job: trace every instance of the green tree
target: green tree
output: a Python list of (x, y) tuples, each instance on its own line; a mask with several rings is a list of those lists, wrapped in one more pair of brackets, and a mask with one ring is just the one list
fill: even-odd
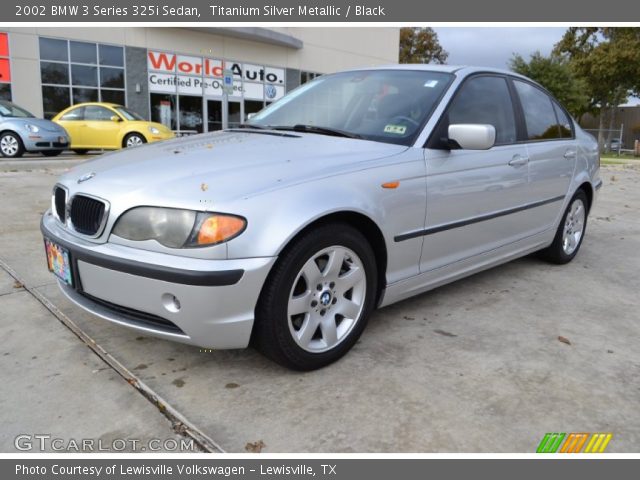
[(558, 55), (544, 56), (537, 51), (530, 55), (529, 62), (518, 54), (514, 54), (509, 63), (510, 68), (515, 72), (526, 76), (539, 83), (552, 93), (570, 112), (575, 117), (580, 119), (582, 115), (592, 109), (585, 81), (574, 73), (568, 60)]
[(399, 59), (400, 63), (431, 63), (444, 64), (448, 57), (448, 52), (440, 45), (437, 34), (432, 28), (426, 27), (403, 27), (400, 31), (400, 40)]
[[(585, 81), (592, 103), (600, 113), (599, 133), (598, 138), (601, 149), (605, 143), (604, 133), (605, 115), (609, 117), (609, 130), (613, 129), (615, 107), (622, 103), (631, 95), (640, 95), (640, 28), (626, 27), (570, 27), (554, 49), (554, 53), (561, 55), (569, 61), (574, 72)], [(605, 144), (610, 144), (611, 131)]]

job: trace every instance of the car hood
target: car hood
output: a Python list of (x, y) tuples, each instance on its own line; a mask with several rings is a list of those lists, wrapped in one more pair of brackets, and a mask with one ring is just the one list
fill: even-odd
[(49, 120), (36, 118), (10, 117), (9, 118), (5, 117), (5, 120), (10, 121), (13, 123), (19, 122), (21, 124), (29, 124), (34, 125), (44, 131), (53, 132), (57, 132), (63, 134), (67, 134), (63, 127)]
[[(129, 195), (139, 199), (142, 194), (146, 200), (161, 199), (165, 205), (181, 205), (188, 200), (199, 199), (224, 200), (255, 195), (265, 191), (366, 167), (366, 162), (400, 153), (408, 148), (403, 146), (370, 141), (294, 132), (242, 131), (227, 131), (197, 135), (151, 144), (104, 155), (73, 168), (61, 178), (62, 182), (73, 186), (73, 189), (96, 195), (106, 199)], [(76, 186), (77, 179), (94, 174), (90, 180)]]

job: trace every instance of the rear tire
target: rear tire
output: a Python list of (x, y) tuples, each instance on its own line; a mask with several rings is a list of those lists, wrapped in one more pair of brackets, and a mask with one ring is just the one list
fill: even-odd
[(83, 155), (87, 154), (89, 150), (85, 149), (74, 149), (73, 152), (79, 155)]
[(256, 308), (256, 320), (252, 334), (252, 341), (255, 347), (267, 357), (291, 369), (306, 371), (321, 368), (337, 360), (347, 353), (359, 338), (375, 305), (377, 286), (377, 269), (374, 252), (367, 240), (359, 231), (348, 225), (335, 223), (318, 227), (304, 234), (282, 253), (265, 283)]
[(49, 157), (54, 157), (60, 155), (62, 152), (62, 150), (47, 150), (41, 152), (44, 156)]
[(8, 158), (20, 158), (24, 154), (25, 150), (20, 136), (13, 132), (4, 132), (0, 137), (0, 153), (3, 157)]
[(567, 208), (564, 213), (553, 241), (551, 245), (538, 253), (542, 258), (552, 263), (559, 264), (565, 264), (571, 261), (577, 254), (581, 246), (586, 231), (588, 211), (589, 206), (588, 199), (584, 191), (579, 189), (569, 203)]

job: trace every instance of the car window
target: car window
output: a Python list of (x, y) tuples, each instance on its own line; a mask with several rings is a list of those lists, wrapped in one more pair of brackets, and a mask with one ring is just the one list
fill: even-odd
[(62, 121), (76, 121), (83, 120), (84, 118), (84, 113), (85, 107), (79, 107), (71, 110), (64, 114), (60, 119)]
[(573, 138), (572, 122), (571, 118), (567, 114), (554, 100), (553, 105), (559, 123), (560, 135), (563, 138)]
[(118, 116), (113, 112), (105, 107), (97, 106), (87, 106), (85, 108), (84, 119), (90, 121), (111, 121), (111, 117)]
[(526, 127), (529, 140), (544, 140), (560, 138), (560, 129), (553, 106), (552, 100), (548, 95), (538, 88), (528, 83), (516, 80), (514, 80), (515, 87), (521, 102), (524, 113)]
[(33, 118), (34, 115), (22, 108), (8, 101), (0, 101), (0, 116), (6, 117), (23, 118)]
[(505, 144), (514, 143), (517, 139), (515, 116), (507, 82), (503, 77), (481, 76), (472, 78), (465, 82), (455, 96), (449, 108), (445, 121), (443, 133), (445, 137), (449, 125), (456, 124), (489, 124), (494, 126), (496, 130), (496, 144)]
[(144, 118), (135, 112), (126, 108), (126, 107), (121, 106), (118, 106), (114, 107), (125, 119), (131, 121), (144, 121)]

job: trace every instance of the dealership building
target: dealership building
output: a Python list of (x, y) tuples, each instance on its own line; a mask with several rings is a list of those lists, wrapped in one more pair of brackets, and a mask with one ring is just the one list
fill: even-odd
[[(321, 74), (352, 68), (394, 63), (398, 62), (399, 28), (273, 28), (242, 27), (232, 28), (193, 27), (171, 28), (125, 27), (35, 28), (9, 27), (0, 29), (0, 98), (9, 99), (38, 116), (49, 118), (70, 105), (90, 101), (100, 101), (124, 104), (144, 117), (163, 123), (175, 131), (194, 132), (217, 130), (224, 125), (234, 126), (291, 90)], [(223, 88), (224, 73), (233, 84)]]

